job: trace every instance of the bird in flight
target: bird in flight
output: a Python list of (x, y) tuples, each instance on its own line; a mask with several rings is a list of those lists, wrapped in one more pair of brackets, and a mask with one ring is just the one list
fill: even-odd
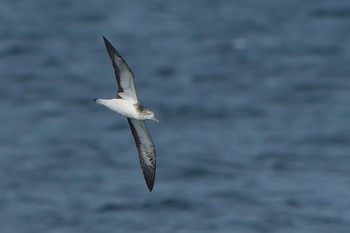
[(153, 112), (140, 104), (137, 97), (135, 87), (135, 77), (125, 61), (107, 39), (103, 37), (105, 45), (113, 66), (118, 87), (118, 89), (116, 97), (111, 99), (94, 99), (94, 102), (105, 106), (113, 111), (117, 112), (127, 118), (137, 149), (139, 156), (139, 160), (148, 189), (152, 191), (154, 185), (156, 168), (156, 158), (155, 147), (149, 133), (144, 120), (152, 120), (159, 122), (155, 117)]

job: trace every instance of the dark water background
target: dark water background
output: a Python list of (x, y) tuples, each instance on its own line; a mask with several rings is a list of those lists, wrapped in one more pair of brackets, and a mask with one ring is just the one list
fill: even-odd
[[(350, 1), (337, 0), (203, 1), (141, 1), (1, 0), (0, 8), (0, 233), (166, 232), (311, 233), (350, 233)], [(158, 154), (158, 169), (154, 191), (149, 193), (144, 182), (139, 165), (136, 151), (126, 119), (92, 102), (93, 97), (114, 97), (116, 86), (111, 65), (103, 44), (102, 35), (106, 36), (125, 58), (136, 75), (138, 94), (143, 104), (157, 113), (160, 123), (148, 123)]]

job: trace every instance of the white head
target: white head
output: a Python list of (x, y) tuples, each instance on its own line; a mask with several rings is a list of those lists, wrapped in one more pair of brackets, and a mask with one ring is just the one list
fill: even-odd
[(143, 115), (142, 113), (142, 118), (145, 120), (152, 120), (157, 122), (158, 124), (159, 122), (160, 121), (156, 119), (154, 115), (154, 112), (150, 111), (152, 110), (145, 109), (142, 111)]

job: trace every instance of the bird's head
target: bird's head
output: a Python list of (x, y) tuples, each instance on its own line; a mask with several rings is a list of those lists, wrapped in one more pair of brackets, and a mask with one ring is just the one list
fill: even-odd
[(152, 111), (148, 109), (144, 109), (143, 114), (144, 121), (145, 120), (152, 120), (158, 123), (159, 123), (159, 120), (156, 119), (154, 115), (154, 111), (153, 113)]

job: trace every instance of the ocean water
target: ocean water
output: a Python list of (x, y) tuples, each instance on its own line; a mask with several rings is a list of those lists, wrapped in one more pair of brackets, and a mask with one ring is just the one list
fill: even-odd
[[(341, 0), (229, 1), (135, 1), (3, 0), (0, 4), (0, 210), (0, 232), (9, 233), (157, 232), (288, 233), (349, 233), (350, 226), (350, 2)], [(153, 192), (148, 192), (140, 169), (136, 150), (126, 119), (92, 102), (92, 98), (106, 98), (115, 96), (116, 86), (113, 71), (102, 40), (104, 34), (123, 56), (135, 74), (139, 98), (143, 104), (153, 110), (160, 120), (159, 124), (152, 122), (147, 123), (157, 149), (157, 177)]]

